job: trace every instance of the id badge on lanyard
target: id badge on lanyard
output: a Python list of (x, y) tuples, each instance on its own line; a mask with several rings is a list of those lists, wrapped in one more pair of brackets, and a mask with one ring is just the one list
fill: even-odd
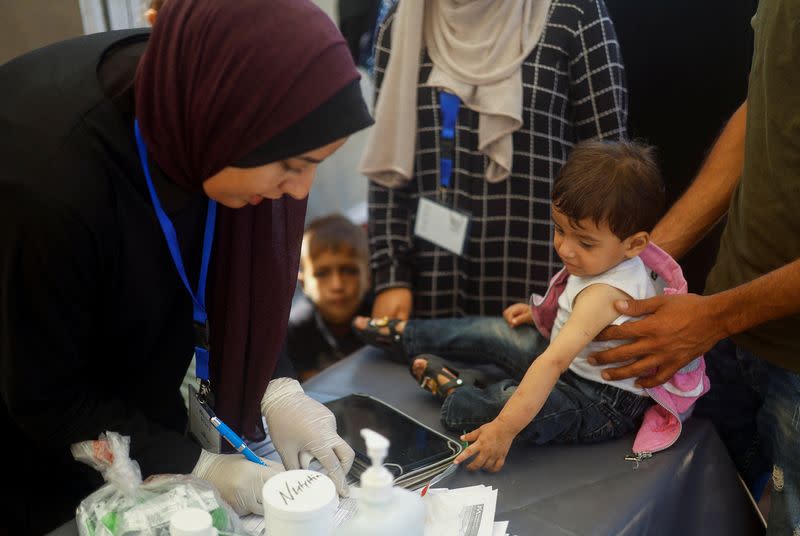
[[(414, 231), (415, 235), (428, 241), (459, 256), (463, 255), (470, 223), (470, 215), (427, 198), (420, 198), (417, 210)], [(455, 148), (455, 126), (460, 102), (459, 97), (441, 90), (439, 94), (442, 122), (442, 126), (439, 138), (440, 154), (440, 188), (445, 191), (451, 186), (452, 179)]]
[(190, 432), (202, 447), (214, 453), (220, 453), (220, 436), (211, 422), (210, 404), (213, 404), (209, 373), (209, 333), (207, 313), (205, 303), (205, 289), (213, 240), (216, 215), (216, 202), (209, 199), (205, 226), (200, 274), (196, 294), (192, 289), (186, 274), (175, 228), (161, 205), (150, 174), (145, 143), (141, 135), (137, 119), (134, 124), (135, 135), (140, 159), (155, 213), (164, 234), (171, 256), (183, 283), (192, 299), (193, 305), (193, 321), (196, 374), (200, 382), (198, 392), (190, 385), (189, 408), (189, 420)]

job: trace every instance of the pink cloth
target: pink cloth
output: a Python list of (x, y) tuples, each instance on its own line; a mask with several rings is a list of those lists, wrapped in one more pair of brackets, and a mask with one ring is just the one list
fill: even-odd
[[(634, 454), (651, 453), (668, 448), (678, 439), (682, 429), (682, 421), (688, 418), (696, 400), (708, 391), (710, 384), (705, 372), (705, 365), (703, 357), (699, 356), (681, 369), (663, 385), (645, 390), (656, 403), (645, 412), (642, 424), (634, 441), (633, 450)], [(569, 273), (563, 268), (552, 279), (545, 295), (532, 295), (530, 303), (533, 320), (540, 333), (549, 338), (558, 310), (558, 298), (564, 290)], [(677, 262), (651, 242), (640, 256), (646, 267), (660, 277), (666, 284), (664, 295), (683, 294), (687, 292), (687, 283)]]

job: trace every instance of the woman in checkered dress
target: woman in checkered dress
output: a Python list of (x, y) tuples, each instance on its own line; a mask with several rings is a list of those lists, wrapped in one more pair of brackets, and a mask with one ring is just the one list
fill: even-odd
[[(552, 245), (553, 233), (549, 210), (552, 183), (572, 146), (584, 139), (620, 139), (626, 136), (627, 104), (623, 64), (614, 28), (602, 0), (552, 0), (544, 13), (540, 37), (530, 53), (521, 61), (522, 99), (522, 125), (512, 134), (513, 152), (509, 176), (495, 183), (486, 179), (489, 157), (478, 149), (480, 114), (464, 104), (458, 108), (451, 186), (443, 189), (439, 181), (441, 113), (437, 88), (425, 85), (434, 65), (424, 41), (419, 61), (416, 103), (416, 139), (413, 155), (413, 172), (407, 182), (390, 187), (370, 180), (369, 195), (369, 230), (372, 266), (377, 297), (373, 316), (432, 318), (471, 315), (498, 315), (512, 302), (525, 301), (532, 291), (544, 292), (550, 278), (560, 267)], [(413, 234), (417, 205), (424, 197), (471, 216), (462, 255), (456, 255)], [(398, 14), (395, 8), (380, 25), (376, 47), (376, 88), (379, 99), (393, 47), (391, 30)], [(380, 123), (382, 110), (378, 107), (376, 119)], [(409, 114), (403, 109), (391, 113)]]

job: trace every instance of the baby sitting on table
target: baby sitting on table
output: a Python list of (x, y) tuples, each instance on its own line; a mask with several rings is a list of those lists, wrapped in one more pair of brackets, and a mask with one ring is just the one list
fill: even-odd
[[(586, 359), (592, 353), (618, 345), (620, 341), (592, 341), (605, 326), (636, 320), (618, 313), (613, 304), (618, 300), (650, 298), (660, 293), (686, 293), (686, 283), (676, 262), (650, 242), (649, 234), (664, 209), (664, 187), (651, 149), (632, 142), (588, 141), (575, 146), (554, 184), (551, 203), (555, 248), (565, 267), (554, 277), (544, 298), (534, 295), (529, 304), (513, 304), (504, 311), (504, 319), (483, 317), (401, 321), (397, 320), (356, 318), (355, 329), (366, 341), (415, 358), (410, 371), (422, 386), (442, 398), (441, 420), (448, 429), (458, 431), (475, 428), (461, 438), (472, 443), (456, 460), (456, 464), (475, 456), (467, 468), (499, 471), (516, 436), (530, 443), (588, 443), (619, 438), (634, 429), (645, 418), (632, 448), (642, 458), (673, 444), (680, 433), (682, 420), (690, 413), (695, 400), (709, 389), (702, 357), (695, 360), (673, 376), (665, 385), (650, 389), (641, 388), (632, 380), (610, 381)], [(445, 355), (478, 364), (494, 363), (513, 378), (491, 383), (480, 370), (460, 370), (438, 356)]]

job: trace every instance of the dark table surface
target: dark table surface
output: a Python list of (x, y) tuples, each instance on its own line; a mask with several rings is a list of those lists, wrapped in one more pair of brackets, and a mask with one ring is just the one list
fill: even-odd
[[(624, 458), (631, 450), (633, 436), (602, 444), (574, 446), (541, 446), (513, 445), (503, 470), (497, 473), (458, 471), (439, 485), (451, 488), (482, 484), (499, 489), (495, 520), (509, 520), (509, 534), (543, 536), (607, 535), (688, 536), (696, 535), (757, 536), (765, 533), (754, 505), (746, 492), (724, 447), (710, 423), (700, 419), (688, 419), (678, 443), (637, 466)], [(304, 388), (313, 396), (325, 400), (357, 392), (369, 394), (381, 399), (437, 430), (446, 433), (439, 421), (439, 404), (434, 397), (417, 386), (405, 367), (389, 361), (377, 350), (367, 347), (304, 383)], [(74, 520), (51, 533), (55, 536), (76, 535)]]
[[(483, 484), (499, 489), (496, 520), (510, 520), (509, 533), (521, 536), (612, 535), (683, 536), (717, 534), (729, 536), (760, 535), (765, 532), (754, 505), (741, 483), (723, 444), (709, 422), (699, 419), (688, 419), (678, 443), (638, 466), (623, 458), (631, 452), (633, 436), (602, 444), (573, 446), (541, 446), (513, 445), (503, 470), (497, 473), (459, 471), (439, 485), (451, 488)], [(439, 420), (439, 402), (430, 394), (419, 388), (405, 367), (389, 361), (376, 349), (366, 348), (304, 383), (305, 390), (324, 399), (358, 392), (374, 395), (439, 431), (446, 433)]]

